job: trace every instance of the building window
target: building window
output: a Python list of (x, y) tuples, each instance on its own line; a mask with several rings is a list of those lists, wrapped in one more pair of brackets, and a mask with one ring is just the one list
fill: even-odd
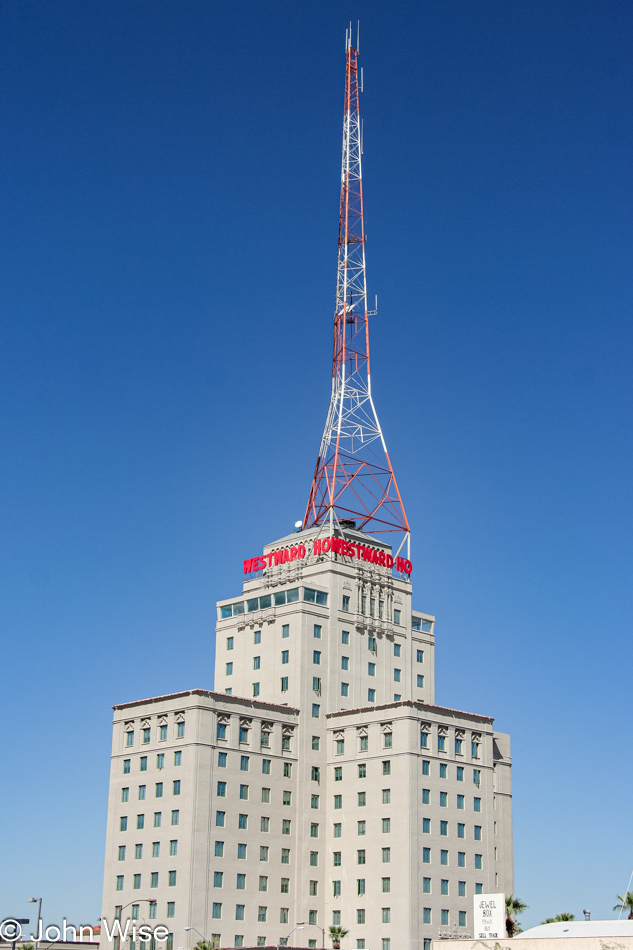
[(357, 864), (361, 865), (365, 865), (366, 854), (365, 850), (361, 849), (357, 851)]
[(357, 909), (357, 924), (365, 924), (365, 910), (363, 909)]
[(448, 851), (446, 850), (441, 850), (440, 854), (441, 856), (441, 865), (443, 865), (447, 866), (448, 864)]
[(179, 823), (179, 811), (177, 808), (176, 810), (172, 810), (171, 817), (171, 824), (174, 825), (178, 825)]
[(477, 759), (479, 756), (479, 743), (473, 741), (471, 744), (471, 757)]
[(398, 625), (402, 624), (401, 623), (401, 610), (396, 608), (394, 610), (394, 623)]
[(357, 879), (357, 893), (360, 897), (361, 896), (365, 894), (365, 879)]
[(368, 701), (371, 702), (375, 702), (375, 689), (369, 687), (368, 692)]
[(458, 838), (464, 838), (465, 836), (465, 825), (462, 823), (458, 823), (457, 828), (457, 834)]
[(423, 908), (423, 923), (426, 924), (431, 924), (431, 908), (427, 907)]
[(358, 835), (365, 835), (366, 831), (366, 822), (363, 820), (357, 822), (357, 831)]
[(126, 733), (126, 746), (129, 747), (133, 746), (134, 742), (134, 732), (135, 731), (131, 730)]
[(438, 736), (438, 751), (442, 752), (447, 750), (446, 749), (446, 738), (442, 735)]
[(262, 803), (269, 803), (270, 801), (270, 788), (262, 788), (261, 799)]
[(159, 728), (159, 741), (165, 741), (167, 738), (167, 725), (160, 725)]
[(244, 915), (245, 905), (237, 904), (236, 907), (235, 920), (244, 920)]
[(459, 881), (458, 884), (458, 896), (461, 897), (466, 897), (466, 882), (464, 881)]
[(350, 599), (349, 595), (343, 595), (342, 598), (342, 610), (346, 612), (349, 612), (350, 606)]
[(271, 760), (263, 758), (262, 763), (262, 774), (270, 774), (270, 772)]
[(291, 791), (285, 789), (282, 793), (282, 804), (289, 806), (291, 805)]
[[(146, 796), (146, 786), (141, 784), (138, 788), (138, 800), (145, 800)], [(158, 783), (160, 784), (160, 795), (158, 789), (159, 789), (159, 785), (156, 786), (156, 790), (157, 794), (156, 797), (160, 797), (162, 794), (162, 783)]]
[(396, 682), (400, 682), (401, 680), (401, 670), (396, 668), (394, 668), (394, 681)]
[(428, 748), (428, 737), (427, 733), (421, 732), (420, 737), (420, 747), (423, 748)]
[(168, 873), (168, 886), (176, 886), (176, 882), (177, 874), (176, 870), (170, 870)]
[(386, 848), (382, 848), (382, 863), (390, 863), (390, 848), (388, 847)]
[(367, 792), (363, 791), (357, 793), (358, 801), (358, 803), (357, 801), (359, 807), (364, 807), (366, 804), (366, 793)]
[(308, 920), (309, 924), (313, 925), (317, 925), (317, 910), (309, 910), (308, 915)]
[(430, 789), (423, 788), (422, 793), (422, 800), (423, 804), (430, 804)]
[(147, 760), (148, 762), (147, 756), (142, 756), (140, 759), (140, 771), (146, 771), (147, 769)]
[(448, 896), (449, 892), (449, 881), (446, 879), (442, 879), (441, 882), (441, 892), (440, 890), (441, 895)]
[(167, 902), (167, 918), (174, 918), (175, 916), (175, 902)]
[(345, 645), (349, 645), (349, 632), (347, 631), (342, 631), (342, 644)]
[(382, 821), (382, 829), (383, 833), (390, 833), (390, 818), (383, 818)]
[(320, 705), (318, 704), (312, 704), (312, 718), (319, 718), (320, 712)]
[(142, 853), (143, 845), (141, 844), (136, 844), (135, 847), (135, 859), (141, 859), (142, 857)]
[(423, 848), (423, 863), (431, 863), (431, 849), (427, 847)]
[(216, 811), (216, 826), (220, 827), (224, 827), (225, 823), (225, 811)]
[(318, 896), (318, 882), (313, 880), (309, 881), (309, 892), (310, 896)]
[(237, 848), (237, 858), (242, 860), (246, 859), (247, 853), (247, 847), (246, 843), (238, 843)]
[[(292, 764), (288, 762), (283, 762), (283, 777), (290, 778), (291, 776)], [(283, 751), (289, 751), (289, 746), (290, 740), (288, 737), (286, 740), (289, 745)]]
[(465, 852), (458, 852), (458, 867), (465, 867), (466, 865), (466, 856)]
[(390, 938), (382, 938), (382, 950), (390, 950)]
[(305, 602), (315, 603), (323, 606), (327, 606), (327, 593), (307, 588), (303, 588), (303, 598)]
[(226, 782), (222, 781), (217, 781), (217, 789), (216, 793), (217, 797), (226, 797)]
[(281, 678), (281, 692), (284, 692), (288, 691), (288, 677), (286, 676)]
[(462, 754), (462, 749), (463, 741), (460, 739), (455, 739), (455, 754)]
[(226, 739), (226, 724), (217, 724), (217, 739)]
[(291, 831), (291, 819), (282, 819), (282, 834), (286, 835), (290, 835)]
[(126, 831), (127, 829), (127, 816), (124, 816), (120, 818), (120, 831)]
[(267, 907), (263, 906), (258, 906), (258, 922), (266, 922), (267, 918)]
[(342, 837), (342, 824), (340, 823), (334, 823), (333, 828), (333, 834), (334, 838), (338, 838)]
[(238, 819), (238, 828), (243, 830), (247, 829), (248, 820), (248, 816), (245, 814), (239, 814)]
[(341, 809), (342, 807), (342, 795), (339, 794), (334, 796), (334, 809)]
[(440, 778), (446, 778), (447, 776), (447, 765), (443, 763), (441, 763), (439, 769), (439, 774)]
[(424, 877), (423, 880), (423, 893), (431, 893), (431, 878), (429, 877)]
[[(280, 908), (280, 923), (288, 923), (289, 917), (289, 908)], [(286, 940), (287, 942), (287, 938), (283, 938)], [(279, 945), (282, 945), (281, 941)]]
[(430, 773), (430, 761), (428, 760), (422, 760), (422, 774), (428, 776)]
[(382, 762), (382, 774), (385, 775), (390, 775), (391, 773), (390, 764), (391, 764), (389, 760)]
[(259, 892), (267, 892), (268, 888), (268, 876), (259, 875)]
[(457, 794), (457, 809), (460, 810), (464, 810), (464, 795)]
[(239, 796), (240, 800), (248, 800), (249, 794), (249, 785), (240, 785), (240, 791)]
[(116, 878), (116, 890), (118, 891), (122, 891), (124, 887), (124, 876), (119, 874)]
[(252, 684), (252, 693), (253, 697), (255, 697), (259, 696), (260, 690), (260, 683), (256, 682)]
[(258, 631), (254, 631), (254, 645), (257, 645), (261, 643), (261, 632), (259, 629)]
[(321, 690), (321, 678), (319, 677), (313, 676), (312, 688), (316, 693), (320, 694)]
[(282, 626), (282, 638), (289, 638), (289, 624), (285, 624), (283, 625)]
[(349, 657), (345, 656), (341, 656), (341, 668), (344, 672), (349, 670)]
[(474, 811), (477, 812), (481, 812), (481, 798), (475, 796), (474, 801)]
[(369, 635), (368, 640), (368, 649), (370, 652), (377, 653), (377, 641), (375, 637)]
[(473, 769), (473, 780), (474, 784), (478, 786), (480, 785), (481, 777), (481, 771), (478, 769)]
[(283, 848), (281, 852), (281, 864), (290, 864), (290, 849)]
[(319, 825), (316, 823), (311, 823), (310, 829), (310, 833), (311, 837), (315, 838), (318, 837), (319, 831)]
[(344, 697), (348, 697), (349, 695), (349, 684), (345, 682), (341, 682), (341, 696)]
[(447, 792), (441, 790), (440, 795), (440, 806), (443, 807), (447, 807), (448, 803), (448, 796)]
[(233, 671), (233, 663), (231, 662), (227, 662), (225, 672), (227, 676), (232, 675)]
[(466, 911), (459, 911), (458, 915), (459, 927), (467, 927), (467, 915)]
[(314, 625), (313, 632), (313, 634), (314, 638), (321, 639), (321, 631), (322, 629), (320, 625)]
[(464, 768), (460, 766), (457, 766), (456, 771), (456, 777), (457, 781), (463, 782), (464, 780)]
[(214, 881), (213, 886), (217, 888), (223, 888), (223, 872), (215, 871), (214, 874)]
[[(155, 798), (159, 798), (163, 796), (163, 782), (158, 782), (160, 783), (156, 783), (155, 790)], [(139, 798), (145, 798), (145, 786), (141, 786), (139, 789), (139, 793), (142, 787), (143, 789), (143, 796), (139, 795)]]
[(441, 925), (446, 926), (450, 925), (449, 924), (449, 910), (447, 909), (442, 909), (441, 912)]
[(284, 650), (281, 655), (281, 659), (282, 665), (285, 665), (289, 663), (289, 650)]
[(482, 827), (475, 824), (474, 829), (474, 840), (479, 841), (483, 840), (482, 839)]
[(375, 663), (368, 663), (368, 675), (373, 677), (374, 675), (375, 677), (375, 671), (376, 667)]
[[(133, 875), (133, 888), (136, 889), (140, 889), (141, 887), (141, 875), (142, 874), (138, 873)], [(134, 918), (132, 919), (136, 919), (138, 918)], [(139, 905), (134, 905), (137, 906)]]
[(382, 880), (382, 892), (385, 893), (389, 893), (390, 891), (390, 877), (383, 877)]
[(390, 908), (386, 907), (388, 908), (382, 908), (382, 923), (389, 923), (390, 921)]
[(263, 832), (269, 832), (270, 822), (270, 818), (265, 816), (260, 816), (260, 830)]
[(249, 756), (243, 755), (240, 758), (240, 771), (249, 771)]
[(431, 831), (431, 822), (429, 818), (423, 818), (422, 821), (422, 829), (423, 833), (430, 833)]
[(383, 748), (392, 748), (392, 739), (393, 737), (391, 732), (383, 734)]
[(234, 648), (234, 639), (231, 635), (231, 637), (227, 637), (226, 646), (227, 651), (233, 650)]
[(129, 801), (129, 787), (124, 787), (126, 788), (122, 788), (122, 790), (121, 801), (124, 803)]
[(481, 883), (476, 883), (475, 886), (475, 894), (482, 894), (483, 892), (483, 884)]
[(260, 846), (260, 862), (268, 862), (269, 858), (269, 846)]
[(142, 830), (144, 827), (144, 814), (139, 814), (141, 815), (137, 815), (137, 830)]
[(313, 664), (318, 665), (320, 665), (321, 659), (321, 652), (314, 649), (313, 654)]
[(423, 688), (424, 686), (424, 676), (418, 673), (417, 678), (417, 687), (419, 688)]
[(215, 857), (224, 857), (224, 841), (215, 841)]

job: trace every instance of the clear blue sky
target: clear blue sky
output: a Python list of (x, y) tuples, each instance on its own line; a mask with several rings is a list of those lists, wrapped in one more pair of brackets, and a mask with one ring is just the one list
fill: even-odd
[(531, 907), (526, 924), (565, 910), (607, 918), (633, 867), (630, 643), (632, 623), (632, 301), (633, 7), (630, 2), (571, 0), (423, 0), (230, 0), (3, 0), (0, 9), (1, 208), (1, 599), (4, 747), (0, 915), (28, 915), (27, 896), (43, 896), (45, 919), (95, 920), (100, 907), (112, 703), (213, 683), (214, 601), (240, 591), (240, 560), (289, 530), (303, 512), (328, 402), (346, 22), (361, 17), (369, 292), (378, 294), (380, 311), (371, 328), (375, 397), (413, 531), (415, 606), (437, 614), (437, 702), (494, 715), (499, 729), (512, 733), (514, 760), (516, 891)]

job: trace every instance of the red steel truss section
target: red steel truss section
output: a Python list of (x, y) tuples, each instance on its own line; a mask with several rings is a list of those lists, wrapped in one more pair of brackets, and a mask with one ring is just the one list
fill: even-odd
[(360, 530), (379, 535), (388, 534), (393, 545), (409, 542), (409, 526), (371, 394), (368, 321), (367, 301), (361, 158), (362, 152), (362, 133), (359, 111), (359, 78), (358, 51), (351, 45), (351, 30), (346, 41), (346, 72), (338, 251), (331, 400), (302, 527), (352, 520)]

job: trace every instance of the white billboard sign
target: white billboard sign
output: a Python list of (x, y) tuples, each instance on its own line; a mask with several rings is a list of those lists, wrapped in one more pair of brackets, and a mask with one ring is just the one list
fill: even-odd
[(506, 937), (505, 923), (506, 915), (504, 894), (482, 894), (474, 896), (474, 939), (501, 939)]

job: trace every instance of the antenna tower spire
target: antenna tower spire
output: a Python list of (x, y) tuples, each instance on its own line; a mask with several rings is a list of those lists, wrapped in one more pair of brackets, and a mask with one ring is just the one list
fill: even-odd
[(352, 46), (351, 25), (346, 36), (346, 71), (336, 294), (331, 399), (303, 524), (303, 528), (329, 523), (331, 527), (343, 520), (353, 520), (359, 530), (385, 537), (399, 553), (406, 542), (409, 557), (410, 529), (371, 394), (368, 317), (377, 312), (367, 310), (367, 299), (361, 158), (362, 154), (362, 129), (359, 111), (359, 92), (362, 81), (358, 65), (358, 50)]

